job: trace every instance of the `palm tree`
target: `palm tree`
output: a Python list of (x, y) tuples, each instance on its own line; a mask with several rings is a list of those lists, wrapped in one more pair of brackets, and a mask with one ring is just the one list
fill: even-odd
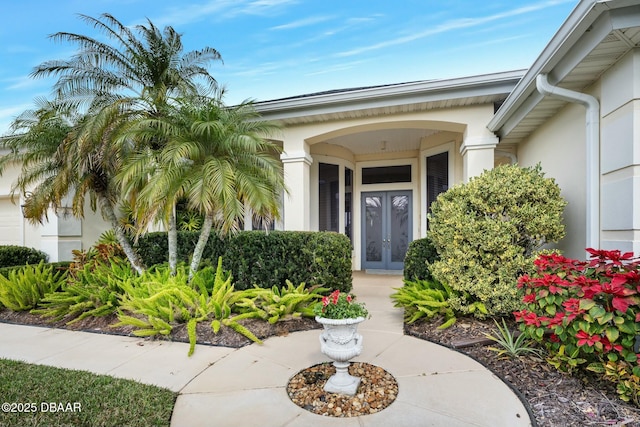
[[(115, 213), (115, 201), (121, 199), (112, 179), (118, 168), (123, 166), (129, 152), (145, 150), (139, 144), (146, 144), (150, 154), (145, 160), (153, 165), (156, 153), (166, 144), (162, 138), (131, 140), (122, 137), (121, 129), (128, 127), (127, 121), (162, 117), (167, 112), (172, 98), (211, 92), (217, 88), (217, 83), (205, 67), (212, 61), (220, 60), (220, 54), (211, 47), (184, 53), (180, 35), (170, 26), (161, 31), (149, 20), (146, 25), (137, 25), (132, 29), (122, 24), (110, 14), (104, 14), (97, 18), (80, 15), (83, 20), (106, 35), (113, 45), (88, 36), (65, 32), (60, 32), (51, 36), (53, 40), (71, 42), (80, 48), (70, 59), (48, 61), (36, 67), (32, 73), (33, 77), (58, 76), (54, 88), (58, 111), (89, 111), (71, 135), (58, 138), (59, 147), (55, 159), (65, 165), (64, 174), (32, 189), (27, 207), (34, 206), (33, 216), (43, 211), (45, 202), (52, 203), (55, 208), (62, 198), (64, 191), (75, 192), (89, 191), (93, 209), (99, 204), (103, 214), (111, 221)], [(83, 215), (84, 194), (75, 194), (74, 199), (74, 214)], [(15, 146), (24, 143), (20, 150), (37, 149), (28, 143), (23, 132), (12, 141)], [(137, 191), (143, 187), (145, 175), (136, 186), (129, 186), (129, 201), (136, 201)], [(121, 245), (130, 247), (119, 222), (115, 229)], [(28, 173), (22, 181), (35, 183), (34, 173)], [(175, 245), (176, 234), (170, 233), (170, 245)], [(25, 133), (34, 137), (35, 128)], [(61, 187), (47, 193), (54, 184)], [(22, 191), (27, 191), (27, 186), (20, 184)], [(46, 161), (39, 167), (46, 168)]]
[[(221, 59), (219, 52), (209, 47), (184, 53), (180, 34), (168, 25), (162, 32), (148, 19), (146, 25), (137, 25), (132, 29), (122, 24), (110, 14), (101, 14), (100, 18), (78, 15), (87, 23), (105, 34), (109, 40), (116, 41), (114, 46), (88, 36), (65, 32), (54, 33), (51, 37), (54, 41), (70, 42), (78, 45), (79, 51), (69, 59), (47, 61), (34, 68), (32, 77), (60, 76), (54, 86), (56, 96), (66, 104), (73, 107), (80, 105), (111, 104), (115, 99), (130, 98), (140, 102), (140, 108), (154, 115), (160, 115), (172, 97), (211, 91), (217, 89), (217, 82), (209, 73), (206, 67), (213, 61)], [(140, 40), (134, 30), (142, 36)]]
[[(36, 99), (37, 109), (25, 111), (12, 122), (10, 130), (11, 134), (0, 139), (0, 146), (9, 152), (0, 157), (0, 177), (11, 165), (20, 165), (21, 172), (18, 178), (12, 185), (12, 197), (19, 192), (25, 196), (27, 203), (22, 207), (26, 218), (33, 223), (38, 223), (47, 218), (49, 207), (57, 213), (59, 208), (64, 207), (62, 198), (56, 189), (52, 178), (58, 175), (64, 163), (58, 154), (62, 150), (60, 146), (74, 125), (75, 118), (60, 111), (54, 103), (45, 99)], [(40, 209), (39, 205), (46, 205), (46, 209)]]
[(115, 211), (119, 198), (119, 191), (115, 184), (112, 171), (119, 168), (130, 147), (112, 143), (113, 137), (123, 127), (130, 125), (129, 117), (120, 111), (117, 104), (104, 108), (81, 117), (69, 116), (63, 113), (59, 106), (52, 102), (42, 102), (39, 110), (26, 112), (13, 122), (13, 134), (3, 140), (3, 146), (11, 149), (10, 154), (0, 158), (0, 174), (11, 162), (20, 162), (22, 166), (21, 174), (13, 185), (12, 193), (19, 191), (26, 196), (23, 207), (24, 217), (34, 224), (47, 219), (50, 208), (57, 214), (62, 207), (67, 208), (67, 196), (72, 195), (71, 213), (77, 217), (84, 217), (85, 197), (89, 196), (91, 209), (95, 211), (99, 208), (105, 218), (113, 227), (119, 242), (132, 265), (139, 272), (143, 272), (143, 266), (124, 233)]
[(162, 130), (167, 142), (159, 157), (160, 162), (145, 188), (140, 192), (139, 205), (143, 212), (167, 212), (178, 198), (186, 200), (188, 208), (201, 214), (204, 218), (199, 239), (195, 247), (190, 268), (190, 278), (197, 270), (213, 226), (223, 234), (236, 232), (244, 218), (246, 209), (250, 209), (254, 216), (268, 222), (279, 218), (279, 199), (284, 187), (284, 177), (281, 163), (276, 155), (281, 151), (276, 144), (265, 138), (278, 129), (275, 124), (261, 120), (250, 101), (231, 107), (224, 106), (220, 97), (199, 102), (192, 99), (182, 104), (176, 111), (176, 115), (167, 120), (154, 121), (151, 126)]

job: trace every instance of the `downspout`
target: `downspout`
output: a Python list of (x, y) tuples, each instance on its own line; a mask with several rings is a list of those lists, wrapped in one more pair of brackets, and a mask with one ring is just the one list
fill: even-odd
[(586, 244), (588, 248), (600, 248), (600, 243), (600, 170), (599, 166), (600, 160), (599, 148), (600, 144), (600, 108), (599, 101), (591, 95), (554, 86), (549, 83), (547, 74), (539, 74), (536, 79), (537, 89), (541, 94), (580, 104), (586, 107), (586, 203), (587, 207), (586, 218)]

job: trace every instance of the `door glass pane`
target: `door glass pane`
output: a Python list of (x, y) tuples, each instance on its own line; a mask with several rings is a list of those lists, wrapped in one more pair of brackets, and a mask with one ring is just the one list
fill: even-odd
[(409, 196), (405, 195), (397, 195), (391, 197), (390, 214), (390, 230), (391, 246), (391, 262), (403, 262), (408, 247), (409, 239)]
[(333, 231), (338, 232), (338, 227), (339, 219), (338, 215), (339, 201), (339, 165), (320, 163), (319, 166), (319, 231)]
[(382, 236), (382, 198), (379, 196), (365, 196), (365, 213), (366, 257), (366, 261), (382, 261), (382, 251), (383, 247)]

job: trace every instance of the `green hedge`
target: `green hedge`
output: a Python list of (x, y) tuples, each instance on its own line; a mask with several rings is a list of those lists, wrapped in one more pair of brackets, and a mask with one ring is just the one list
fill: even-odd
[(432, 280), (432, 276), (428, 266), (439, 259), (437, 251), (430, 238), (429, 237), (419, 239), (415, 240), (410, 243), (404, 261), (404, 279), (409, 280)]
[[(224, 238), (214, 234), (210, 238), (203, 256), (203, 261), (214, 265), (220, 255), (223, 259), (223, 268), (232, 272), (236, 289), (248, 289), (255, 284), (264, 289), (274, 286), (283, 287), (287, 279), (294, 283), (305, 282), (308, 286), (319, 285), (347, 292), (351, 290), (352, 285), (351, 252), (351, 243), (345, 235), (329, 232), (272, 231), (268, 233), (261, 231), (243, 231), (235, 235)], [(156, 232), (141, 237), (138, 242), (138, 252), (147, 266), (162, 264), (168, 262), (167, 238), (166, 233)], [(188, 262), (199, 236), (199, 232), (178, 232), (178, 261)]]
[[(168, 241), (166, 232), (153, 232), (140, 237), (137, 243), (137, 250), (144, 264), (148, 267), (168, 263)], [(178, 262), (185, 262), (189, 261), (199, 237), (199, 232), (183, 231), (178, 232)], [(203, 260), (214, 260), (213, 265), (216, 265), (218, 257), (223, 255), (225, 250), (225, 242), (218, 236), (213, 231), (203, 254)]]
[(28, 264), (34, 265), (39, 263), (42, 261), (47, 262), (48, 258), (47, 254), (41, 251), (32, 248), (12, 245), (8, 245), (6, 246), (0, 246), (0, 268), (3, 267), (20, 266)]

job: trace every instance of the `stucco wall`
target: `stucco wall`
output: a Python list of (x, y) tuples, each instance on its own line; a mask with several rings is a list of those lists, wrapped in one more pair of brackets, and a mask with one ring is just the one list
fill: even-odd
[(585, 194), (586, 160), (584, 143), (585, 139), (585, 107), (569, 103), (565, 108), (539, 128), (525, 141), (519, 144), (516, 149), (518, 164), (522, 166), (534, 166), (539, 162), (547, 177), (554, 178), (561, 189), (561, 194), (568, 203), (564, 215), (564, 221), (566, 229), (566, 237), (555, 246), (564, 252), (566, 256), (584, 259), (586, 240), (586, 216), (585, 212), (586, 200)]
[(638, 203), (640, 197), (640, 51), (636, 49), (629, 52), (602, 76), (601, 113), (601, 131), (602, 137), (601, 146), (602, 184), (601, 195), (602, 217), (602, 247), (606, 249), (616, 249), (640, 253), (640, 207)]
[[(40, 226), (36, 225), (32, 225), (23, 219), (20, 220), (20, 241), (15, 243), (16, 244), (34, 248), (41, 249)], [(0, 197), (10, 196), (12, 186), (16, 181), (20, 173), (20, 166), (14, 165), (6, 168), (0, 180)], [(19, 195), (17, 193), (14, 198), (13, 203), (19, 206), (22, 201)]]

